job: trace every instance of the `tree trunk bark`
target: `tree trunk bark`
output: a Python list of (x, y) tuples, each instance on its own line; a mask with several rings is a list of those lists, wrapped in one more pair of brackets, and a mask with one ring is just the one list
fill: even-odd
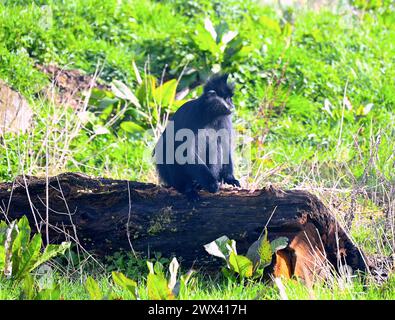
[[(49, 179), (49, 238), (51, 243), (57, 243), (71, 237), (86, 249), (100, 256), (108, 255), (119, 250), (134, 250), (145, 254), (156, 251), (167, 257), (176, 256), (185, 267), (194, 266), (209, 266), (214, 260), (204, 250), (203, 245), (210, 242), (223, 235), (236, 240), (238, 253), (245, 254), (252, 243), (257, 240), (263, 229), (267, 225), (269, 240), (285, 235), (289, 240), (289, 246), (277, 254), (270, 270), (277, 275), (291, 276), (297, 275), (305, 279), (311, 279), (311, 275), (320, 274), (322, 270), (318, 265), (326, 264), (339, 271), (340, 264), (347, 264), (354, 270), (366, 270), (364, 257), (319, 199), (308, 192), (296, 190), (283, 191), (270, 188), (254, 191), (230, 189), (222, 190), (216, 194), (201, 192), (202, 198), (200, 202), (192, 204), (171, 188), (163, 188), (153, 184), (100, 178), (91, 178), (85, 175), (72, 173), (66, 173)], [(0, 208), (5, 218), (11, 220), (27, 215), (33, 230), (45, 233), (46, 217), (46, 180), (33, 177), (19, 177), (12, 183), (0, 183)]]

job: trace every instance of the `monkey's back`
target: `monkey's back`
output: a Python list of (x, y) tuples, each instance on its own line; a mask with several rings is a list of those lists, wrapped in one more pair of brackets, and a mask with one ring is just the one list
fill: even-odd
[[(182, 192), (185, 185), (191, 179), (185, 174), (184, 165), (177, 164), (175, 157), (175, 151), (177, 148), (183, 141), (175, 141), (175, 135), (179, 129), (188, 129), (195, 133), (199, 128), (203, 126), (201, 123), (200, 118), (201, 113), (199, 109), (200, 103), (199, 98), (197, 99), (188, 101), (179, 108), (174, 114), (169, 121), (172, 121), (174, 125), (174, 133), (169, 132), (169, 124), (167, 125), (158, 142), (155, 148), (155, 151), (160, 143), (163, 147), (162, 157), (162, 161), (158, 163), (158, 159), (156, 157), (156, 168), (161, 181), (168, 186), (171, 186)], [(170, 140), (174, 146), (173, 150), (168, 150), (167, 142)], [(168, 134), (173, 134), (173, 136), (166, 139)]]

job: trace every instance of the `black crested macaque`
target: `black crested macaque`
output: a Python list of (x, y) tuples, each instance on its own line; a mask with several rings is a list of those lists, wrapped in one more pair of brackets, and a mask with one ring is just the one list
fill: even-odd
[(154, 151), (157, 169), (160, 179), (165, 185), (173, 187), (181, 193), (185, 194), (190, 201), (196, 201), (200, 199), (197, 190), (203, 189), (215, 194), (219, 189), (219, 183), (224, 183), (240, 187), (239, 181), (234, 178), (231, 146), (233, 133), (231, 116), (234, 106), (232, 101), (233, 91), (233, 85), (227, 83), (228, 74), (212, 76), (205, 85), (203, 93), (199, 98), (187, 102), (176, 111), (159, 140)]

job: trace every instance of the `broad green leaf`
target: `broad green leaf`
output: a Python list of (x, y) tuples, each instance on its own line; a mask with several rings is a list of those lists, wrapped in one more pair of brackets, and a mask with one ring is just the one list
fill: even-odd
[(5, 261), (5, 256), (6, 258), (5, 252), (5, 248), (4, 246), (0, 244), (0, 272), (2, 273), (4, 271)]
[[(13, 275), (18, 272), (20, 268), (19, 264), (24, 262), (20, 261), (24, 258), (24, 251), (26, 251), (29, 243), (31, 230), (30, 227), (29, 222), (26, 216), (23, 216), (18, 222), (16, 226), (17, 234), (12, 244), (12, 264), (13, 272), (12, 270)], [(33, 254), (32, 252), (28, 252), (27, 255)], [(27, 258), (31, 258), (25, 256), (25, 263)]]
[(180, 107), (187, 102), (189, 101), (187, 99), (183, 99), (181, 100), (175, 100), (172, 106), (172, 111), (175, 111)]
[(24, 216), (18, 221), (17, 226), (17, 235), (13, 243), (13, 250), (12, 248), (13, 255), (18, 254), (18, 252), (22, 249), (27, 247), (30, 239), (30, 235), (31, 231), (30, 227), (29, 222), (26, 216)]
[(264, 25), (265, 29), (272, 31), (278, 34), (282, 33), (281, 32), (281, 28), (279, 22), (268, 17), (269, 16), (262, 15), (259, 19), (259, 23), (263, 25)]
[(32, 270), (34, 269), (34, 265), (37, 261), (40, 255), (40, 251), (42, 243), (41, 234), (37, 233), (33, 237), (29, 244), (25, 247), (21, 248), (18, 255), (14, 255), (12, 258), (13, 264), (13, 278), (18, 279), (22, 278)]
[(288, 245), (288, 238), (284, 237), (279, 237), (272, 241), (271, 244), (272, 252), (274, 253), (280, 250), (285, 249)]
[(156, 87), (156, 79), (155, 77), (151, 75), (147, 75), (143, 80), (142, 84), (141, 84), (137, 90), (137, 96), (139, 100), (142, 105), (146, 105), (147, 103), (152, 102), (153, 97), (152, 96), (154, 91)]
[(235, 254), (236, 253), (232, 252), (231, 253), (229, 257), (229, 264), (232, 270), (237, 273), (243, 278), (247, 277), (251, 277), (253, 273), (253, 264), (251, 260), (244, 256)]
[[(264, 236), (253, 243), (249, 248), (246, 256), (253, 262), (255, 269), (259, 267), (264, 268), (270, 264), (272, 260), (272, 256), (274, 251), (272, 250), (272, 246), (267, 237), (267, 230), (265, 230)], [(279, 248), (284, 245), (283, 240), (285, 239), (281, 239), (276, 243), (274, 243), (274, 247), (279, 246)]]
[(231, 281), (231, 282), (235, 282), (237, 278), (236, 277), (234, 272), (227, 267), (223, 267), (222, 266), (221, 271), (225, 278)]
[(246, 255), (253, 263), (254, 267), (255, 267), (259, 264), (260, 260), (258, 252), (258, 248), (260, 243), (260, 240), (256, 240), (249, 248)]
[(141, 108), (140, 102), (137, 98), (132, 92), (125, 84), (120, 81), (116, 80), (114, 80), (111, 85), (111, 88), (114, 93), (117, 97), (130, 102), (134, 105), (139, 108)]
[(225, 235), (209, 243), (204, 245), (205, 250), (211, 255), (222, 258), (222, 259), (227, 260), (227, 256), (229, 255), (229, 252), (226, 245), (231, 240), (226, 236)]
[(63, 242), (59, 245), (51, 244), (47, 245), (43, 252), (39, 257), (32, 267), (31, 267), (29, 271), (33, 270), (42, 264), (48, 261), (54, 257), (61, 254), (64, 254), (65, 251), (70, 248), (71, 243), (69, 242)]
[(283, 28), (282, 32), (285, 37), (290, 37), (292, 35), (293, 29), (292, 25), (290, 23), (286, 23), (283, 27)]
[(103, 295), (101, 290), (98, 284), (93, 278), (89, 276), (86, 281), (85, 286), (86, 290), (87, 290), (91, 300), (101, 300), (103, 299)]
[(163, 264), (158, 261), (156, 261), (154, 265), (154, 273), (158, 275), (163, 275), (164, 277), (164, 269)]
[(263, 238), (260, 241), (258, 249), (258, 253), (260, 260), (260, 267), (265, 267), (271, 264), (272, 258), (273, 253), (271, 245), (268, 239), (268, 234), (267, 230), (265, 230), (265, 234)]
[(4, 270), (6, 255), (5, 242), (6, 242), (8, 226), (5, 222), (6, 221), (0, 221), (0, 272), (3, 272)]
[(0, 221), (0, 245), (4, 245), (5, 239), (6, 239), (6, 235), (8, 227), (8, 226), (5, 221)]
[(143, 128), (139, 125), (133, 122), (129, 121), (125, 121), (121, 123), (120, 126), (123, 130), (129, 133), (133, 133), (140, 132), (144, 131), (144, 128)]
[(204, 51), (208, 51), (212, 54), (217, 57), (220, 52), (220, 48), (217, 44), (215, 39), (213, 39), (212, 35), (205, 28), (201, 26), (197, 26), (196, 29), (195, 33), (193, 36), (193, 38), (200, 50)]
[(137, 283), (134, 281), (126, 277), (123, 273), (117, 272), (112, 272), (112, 276), (114, 283), (120, 286), (129, 292), (130, 292), (133, 298), (133, 299), (137, 299)]
[(172, 292), (168, 287), (167, 281), (165, 277), (162, 275), (158, 275), (153, 273), (149, 273), (147, 277), (147, 287), (148, 295), (149, 299), (156, 300), (171, 300), (175, 298)]
[(34, 299), (35, 291), (34, 282), (34, 278), (29, 274), (28, 274), (24, 277), (22, 285), (22, 291), (21, 298), (25, 300), (30, 300)]
[(178, 83), (176, 79), (172, 79), (162, 84), (161, 86), (157, 87), (154, 91), (154, 98), (157, 104), (158, 104), (166, 108), (171, 107), (175, 99), (176, 93), (176, 91)]

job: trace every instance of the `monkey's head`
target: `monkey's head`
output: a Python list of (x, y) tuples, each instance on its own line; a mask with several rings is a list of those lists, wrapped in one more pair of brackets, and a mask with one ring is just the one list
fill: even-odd
[(206, 101), (206, 105), (209, 109), (211, 114), (219, 116), (222, 115), (228, 115), (232, 113), (235, 108), (232, 99), (234, 92), (234, 88), (233, 84), (228, 84), (227, 81), (229, 74), (225, 74), (223, 75), (215, 75), (210, 78), (205, 85), (204, 88), (203, 96)]

